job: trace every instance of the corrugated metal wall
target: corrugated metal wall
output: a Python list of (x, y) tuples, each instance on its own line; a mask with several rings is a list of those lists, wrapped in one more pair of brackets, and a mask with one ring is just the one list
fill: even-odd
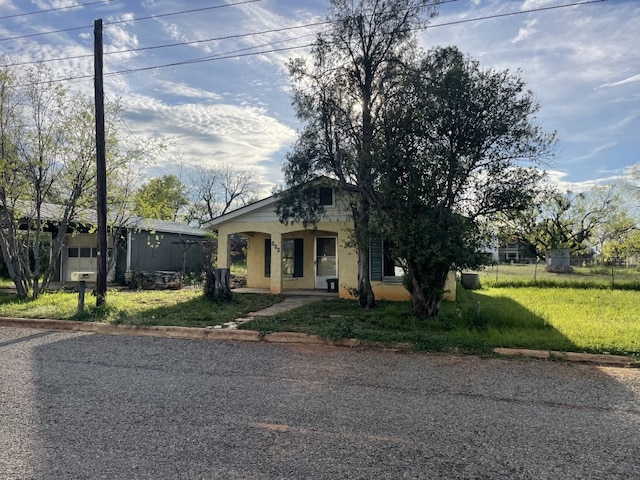
[[(145, 271), (149, 272), (163, 270), (182, 271), (183, 261), (183, 252), (186, 251), (185, 256), (186, 273), (203, 271), (203, 248), (199, 242), (203, 241), (203, 237), (166, 233), (133, 232), (131, 246), (131, 268), (134, 272)], [(126, 242), (123, 251), (119, 254), (118, 263), (118, 276), (124, 275), (126, 267)], [(187, 244), (195, 241), (196, 243)]]

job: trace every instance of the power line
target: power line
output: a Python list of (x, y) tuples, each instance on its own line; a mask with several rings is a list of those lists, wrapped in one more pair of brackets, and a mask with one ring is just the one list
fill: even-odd
[[(191, 10), (187, 10), (164, 14), (155, 15), (111, 22), (105, 22), (104, 25), (108, 26), (158, 18), (163, 17), (181, 15), (183, 14), (230, 7), (263, 1), (264, 0), (246, 0), (229, 4), (218, 5)], [(88, 29), (93, 28), (93, 24), (88, 26), (72, 27), (61, 29), (22, 35), (12, 37), (0, 38), (0, 42), (34, 37), (47, 35)]]
[[(241, 34), (237, 34), (219, 37), (152, 46), (121, 50), (109, 52), (105, 52), (105, 55), (111, 55), (129, 53), (181, 46), (185, 46), (244, 37), (274, 33), (329, 24), (333, 22), (330, 21), (322, 21), (301, 25)], [(426, 29), (453, 25), (517, 15), (569, 7), (574, 6), (579, 6), (603, 2), (608, 0), (587, 0), (587, 1), (547, 7), (543, 7), (515, 12), (511, 12), (448, 22), (444, 23), (427, 25), (421, 29)], [(19, 66), (68, 60), (72, 60), (92, 57), (92, 54), (86, 54), (36, 61), (20, 62), (7, 65), (8, 66)], [(224, 7), (219, 5), (214, 7), (209, 7), (181, 12), (148, 17), (142, 17), (135, 20), (139, 20), (179, 14)], [(437, 4), (453, 3), (460, 0), (446, 0)], [(250, 0), (230, 5), (236, 5), (244, 3), (249, 3), (262, 0)], [(129, 22), (133, 20), (127, 20), (105, 24), (110, 25), (118, 23)], [(60, 30), (56, 32), (67, 31), (65, 30)], [(79, 29), (84, 27), (76, 27)]]
[[(255, 46), (231, 52), (204, 57), (165, 64), (131, 69), (105, 73), (104, 76), (114, 76), (163, 68), (179, 66), (212, 61), (247, 57), (311, 47), (316, 44), (308, 44), (290, 47), (286, 47), (256, 52), (240, 53), (234, 53), (246, 50), (267, 46), (286, 41), (290, 41), (315, 34), (310, 34), (291, 39), (287, 39), (258, 46)], [(448, 22), (440, 24), (431, 25), (425, 28), (430, 28), (491, 19), (555, 9), (599, 3), (607, 1), (608, 0), (590, 0), (586, 1), (549, 7), (543, 7), (515, 12), (513, 12), (457, 21)], [(82, 80), (94, 77), (91, 75), (83, 75), (81, 76), (62, 78), (55, 80), (56, 82)], [(252, 34), (239, 34), (247, 36)], [(117, 53), (124, 53), (129, 51), (123, 51)], [(81, 58), (82, 56), (68, 58)], [(331, 23), (329, 22), (318, 22), (321, 23)]]
[(46, 13), (56, 11), (67, 10), (76, 8), (80, 8), (93, 5), (109, 3), (114, 0), (100, 0), (81, 4), (77, 4), (63, 7), (56, 7), (29, 12), (22, 13), (2, 16), (0, 16), (0, 20), (2, 20), (19, 17), (26, 16), (34, 15), (42, 13)]
[[(143, 71), (154, 70), (154, 69), (185, 65), (208, 62), (210, 61), (240, 58), (250, 56), (281, 52), (310, 47), (311, 47), (315, 44), (307, 44), (303, 45), (288, 47), (284, 47), (276, 49), (266, 50), (241, 54), (220, 54), (219, 56), (211, 57), (205, 57), (166, 64), (118, 71), (105, 73), (105, 77), (110, 76), (114, 76)], [(81, 78), (87, 78), (85, 76)]]
[(502, 14), (494, 14), (489, 16), (479, 17), (468, 19), (453, 21), (439, 24), (429, 25), (421, 29), (436, 28), (434, 27), (448, 26), (484, 20), (500, 18), (528, 13), (532, 13), (557, 9), (575, 6), (580, 6), (608, 1), (606, 0), (588, 0), (586, 1), (573, 3), (571, 4), (567, 4), (537, 8), (515, 12), (510, 12)]
[[(115, 76), (131, 73), (146, 71), (163, 68), (208, 62), (210, 61), (231, 59), (279, 52), (311, 47), (315, 44), (306, 44), (289, 47), (284, 47), (276, 49), (258, 51), (241, 54), (234, 54), (232, 51), (214, 56), (204, 57), (165, 64), (158, 65), (104, 73), (104, 77)], [(30, 85), (45, 83), (76, 81), (95, 78), (93, 74), (75, 76), (60, 78), (54, 80), (50, 79), (42, 82), (36, 82)], [(260, 47), (254, 46), (247, 49)], [(290, 41), (290, 39), (279, 41)]]
[(68, 28), (36, 33), (30, 34), (26, 34), (12, 37), (0, 38), (0, 42), (27, 38), (46, 35), (58, 33), (61, 33), (81, 30), (85, 30), (93, 28), (93, 25), (88, 25), (90, 26), (74, 27)]
[(132, 22), (137, 21), (153, 19), (184, 14), (204, 11), (246, 4), (259, 2), (264, 0), (245, 0), (231, 4), (227, 4), (201, 8), (171, 13), (154, 15), (149, 16), (145, 17), (140, 17), (133, 19), (126, 20), (122, 20), (106, 23), (106, 25), (113, 25)]
[[(182, 46), (194, 45), (198, 44), (246, 37), (287, 31), (324, 25), (333, 23), (329, 21), (324, 21), (307, 24), (285, 27), (241, 34), (237, 34), (218, 37), (166, 44), (107, 52), (104, 53), (105, 56), (112, 55), (138, 52), (143, 51)], [(11, 67), (60, 61), (80, 59), (93, 57), (93, 54), (77, 55), (36, 61), (32, 61), (13, 63), (5, 66)]]

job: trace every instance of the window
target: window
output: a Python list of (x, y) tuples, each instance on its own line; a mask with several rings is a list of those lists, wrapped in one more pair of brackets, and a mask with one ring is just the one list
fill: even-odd
[[(298, 238), (294, 239), (284, 239), (282, 247), (282, 275), (289, 278), (303, 277), (303, 264), (304, 260), (303, 249), (303, 239)], [(264, 244), (265, 253), (264, 256), (264, 277), (271, 277), (271, 239), (266, 237)]]
[(320, 187), (319, 190), (319, 201), (320, 205), (326, 206), (330, 206), (333, 205), (333, 192), (331, 188), (327, 187)]
[(283, 264), (282, 269), (283, 276), (288, 277), (303, 277), (303, 239), (283, 239), (282, 256), (282, 260)]
[(293, 239), (289, 240), (283, 240), (282, 257), (283, 264), (282, 271), (283, 275), (286, 276), (293, 277), (294, 266), (295, 262), (295, 244)]
[(90, 258), (91, 256), (91, 248), (87, 247), (84, 247), (80, 248), (80, 257), (83, 258)]
[(79, 257), (79, 248), (75, 247), (69, 247), (68, 250), (68, 257), (71, 258), (75, 258)]
[(377, 281), (381, 281), (387, 278), (401, 278), (404, 274), (401, 266), (399, 260), (392, 257), (389, 252), (389, 247), (387, 243), (381, 239), (376, 239), (371, 242), (370, 251), (370, 272), (371, 280)]

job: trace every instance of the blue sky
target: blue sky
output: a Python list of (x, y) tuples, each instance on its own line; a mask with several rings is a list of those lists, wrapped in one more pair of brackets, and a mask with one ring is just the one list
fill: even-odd
[[(282, 182), (281, 167), (283, 158), (295, 140), (298, 124), (291, 107), (285, 64), (289, 58), (306, 55), (308, 48), (273, 51), (310, 44), (320, 26), (273, 31), (323, 21), (327, 6), (326, 0), (112, 0), (106, 3), (89, 0), (0, 0), (0, 53), (10, 63), (45, 61), (62, 78), (93, 75), (93, 21), (100, 18), (104, 23), (104, 46), (105, 93), (109, 99), (122, 98), (128, 142), (144, 142), (151, 138), (165, 138), (170, 148), (147, 171), (148, 177), (181, 172), (186, 181), (191, 167), (226, 163), (254, 171), (265, 195)], [(519, 71), (542, 106), (537, 120), (547, 131), (557, 130), (560, 141), (556, 159), (548, 168), (551, 178), (563, 188), (579, 190), (595, 183), (604, 183), (623, 178), (640, 157), (640, 0), (608, 0), (586, 5), (551, 9), (514, 15), (505, 14), (570, 4), (577, 0), (457, 0), (442, 5), (430, 28), (419, 33), (420, 46), (455, 45), (481, 62), (482, 67)], [(93, 93), (92, 78), (68, 81), (69, 88)], [(164, 48), (151, 47), (219, 38), (229, 38)], [(26, 15), (21, 14), (82, 4), (86, 6)], [(34, 36), (26, 35), (80, 27), (88, 28)], [(110, 72), (140, 70), (111, 76)], [(205, 61), (188, 64), (183, 63), (197, 58)], [(177, 15), (166, 14), (201, 9)]]

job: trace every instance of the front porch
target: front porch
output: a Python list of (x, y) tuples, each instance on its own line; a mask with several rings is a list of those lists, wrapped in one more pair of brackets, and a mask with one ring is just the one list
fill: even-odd
[(291, 226), (287, 229), (281, 226), (286, 231), (276, 232), (237, 230), (228, 230), (220, 229), (218, 233), (218, 253), (217, 264), (218, 268), (227, 268), (231, 265), (230, 238), (235, 235), (242, 235), (246, 240), (246, 284), (247, 290), (236, 288), (235, 292), (267, 292), (273, 294), (284, 294), (296, 296), (306, 296), (311, 295), (337, 297), (343, 283), (340, 273), (347, 259), (340, 245), (347, 239), (345, 232), (339, 229), (333, 230), (305, 230)]
[[(290, 289), (282, 291), (281, 295), (285, 297), (308, 297), (331, 298), (338, 298), (338, 292), (327, 292), (326, 290), (314, 289)], [(232, 288), (232, 292), (243, 294), (248, 293), (265, 294), (269, 294), (272, 292), (267, 288), (262, 288), (243, 287), (239, 288)]]

